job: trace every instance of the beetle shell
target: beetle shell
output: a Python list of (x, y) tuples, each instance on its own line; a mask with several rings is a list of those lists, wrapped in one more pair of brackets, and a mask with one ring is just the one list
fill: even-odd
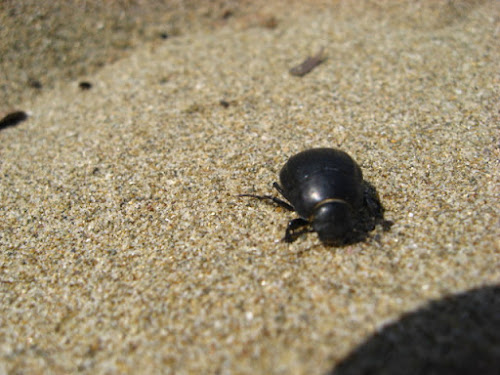
[(309, 231), (317, 232), (320, 239), (325, 245), (339, 246), (360, 241), (367, 237), (368, 232), (374, 229), (376, 224), (382, 223), (384, 230), (388, 230), (392, 222), (384, 220), (383, 215), (384, 210), (375, 188), (369, 183), (364, 181), (360, 167), (347, 153), (336, 149), (326, 148), (317, 148), (301, 152), (291, 157), (280, 171), (280, 185), (276, 183), (272, 184), (287, 201), (268, 195), (240, 194), (243, 196), (255, 198), (272, 202), (288, 210), (297, 212), (299, 216), (289, 222), (283, 240), (287, 242), (293, 242), (303, 233)]
[(358, 209), (362, 203), (363, 199), (362, 174), (361, 170), (354, 160), (346, 153), (338, 149), (324, 148), (316, 148), (301, 152), (291, 157), (280, 172), (280, 179), (283, 195), (292, 205), (300, 216), (309, 220), (314, 209), (319, 203), (328, 199), (336, 199), (345, 201), (354, 209)]

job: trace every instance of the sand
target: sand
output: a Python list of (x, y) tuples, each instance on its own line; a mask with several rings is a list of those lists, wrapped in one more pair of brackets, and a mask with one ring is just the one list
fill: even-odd
[[(29, 113), (28, 120), (0, 131), (0, 374), (156, 374), (304, 374), (391, 373), (472, 373), (494, 374), (500, 367), (500, 320), (499, 133), (499, 1), (411, 1), (357, 2), (269, 4), (260, 11), (234, 9), (234, 15), (222, 12), (205, 25), (164, 38), (145, 37), (122, 56), (104, 42), (95, 47), (111, 61), (91, 67), (82, 75), (51, 72), (50, 84), (33, 93), (31, 87), (11, 88), (14, 96), (3, 104), (4, 113), (14, 108)], [(378, 227), (366, 241), (339, 248), (324, 247), (313, 232), (290, 244), (280, 242), (292, 213), (265, 203), (237, 197), (239, 193), (274, 194), (272, 185), (286, 159), (303, 149), (339, 146), (359, 162), (366, 180), (375, 186), (393, 226), (387, 233)], [(291, 76), (288, 70), (323, 47), (327, 60), (303, 77)], [(82, 78), (93, 84), (88, 91), (77, 87)], [(17, 73), (30, 75), (25, 66)]]

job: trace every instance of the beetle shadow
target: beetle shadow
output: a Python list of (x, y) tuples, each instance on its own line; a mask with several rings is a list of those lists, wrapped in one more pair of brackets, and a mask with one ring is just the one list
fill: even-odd
[(394, 375), (398, 374), (421, 375), (470, 375), (474, 374), (495, 375), (500, 373), (500, 284), (472, 290), (431, 302), (415, 311), (408, 313), (395, 322), (387, 326), (369, 338), (336, 366), (326, 375), (358, 375), (379, 374)]
[(385, 220), (384, 215), (385, 210), (381, 202), (375, 187), (370, 183), (366, 181), (363, 181), (363, 185), (364, 203), (357, 214), (354, 223), (354, 230), (351, 236), (346, 238), (343, 245), (346, 246), (365, 241), (369, 236), (370, 232), (374, 230), (379, 224), (384, 232), (389, 230), (393, 224), (393, 221)]

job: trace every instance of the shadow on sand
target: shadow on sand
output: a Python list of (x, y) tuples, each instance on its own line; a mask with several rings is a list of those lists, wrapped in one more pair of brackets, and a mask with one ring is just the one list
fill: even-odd
[(419, 375), (472, 375), (476, 374), (487, 375), (500, 375), (500, 286), (496, 285), (473, 290), (432, 302), (416, 311), (406, 314), (398, 321), (387, 326), (371, 337), (328, 373), (328, 375), (356, 375), (377, 374), (394, 375), (398, 374)]

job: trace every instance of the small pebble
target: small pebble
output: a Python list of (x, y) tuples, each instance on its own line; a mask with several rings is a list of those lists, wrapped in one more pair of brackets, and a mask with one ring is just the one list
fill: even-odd
[(88, 90), (92, 88), (92, 84), (90, 82), (86, 81), (83, 81), (79, 83), (79, 88), (82, 90)]
[(2, 118), (0, 120), (0, 130), (9, 127), (15, 126), (17, 125), (28, 118), (28, 115), (23, 111), (15, 111), (8, 114)]
[(219, 102), (221, 106), (225, 107), (223, 108), (227, 108), (231, 105), (230, 104), (228, 101), (224, 100), (220, 100)]
[(229, 9), (226, 9), (222, 14), (222, 19), (226, 19), (225, 20), (229, 18), (233, 15), (233, 11)]
[(322, 63), (325, 59), (323, 52), (325, 48), (321, 48), (315, 56), (310, 56), (306, 59), (300, 64), (290, 69), (289, 71), (290, 75), (302, 77), (310, 72), (316, 67)]
[(28, 85), (32, 88), (36, 89), (40, 89), (42, 88), (42, 84), (39, 80), (32, 78), (31, 77), (28, 81)]

